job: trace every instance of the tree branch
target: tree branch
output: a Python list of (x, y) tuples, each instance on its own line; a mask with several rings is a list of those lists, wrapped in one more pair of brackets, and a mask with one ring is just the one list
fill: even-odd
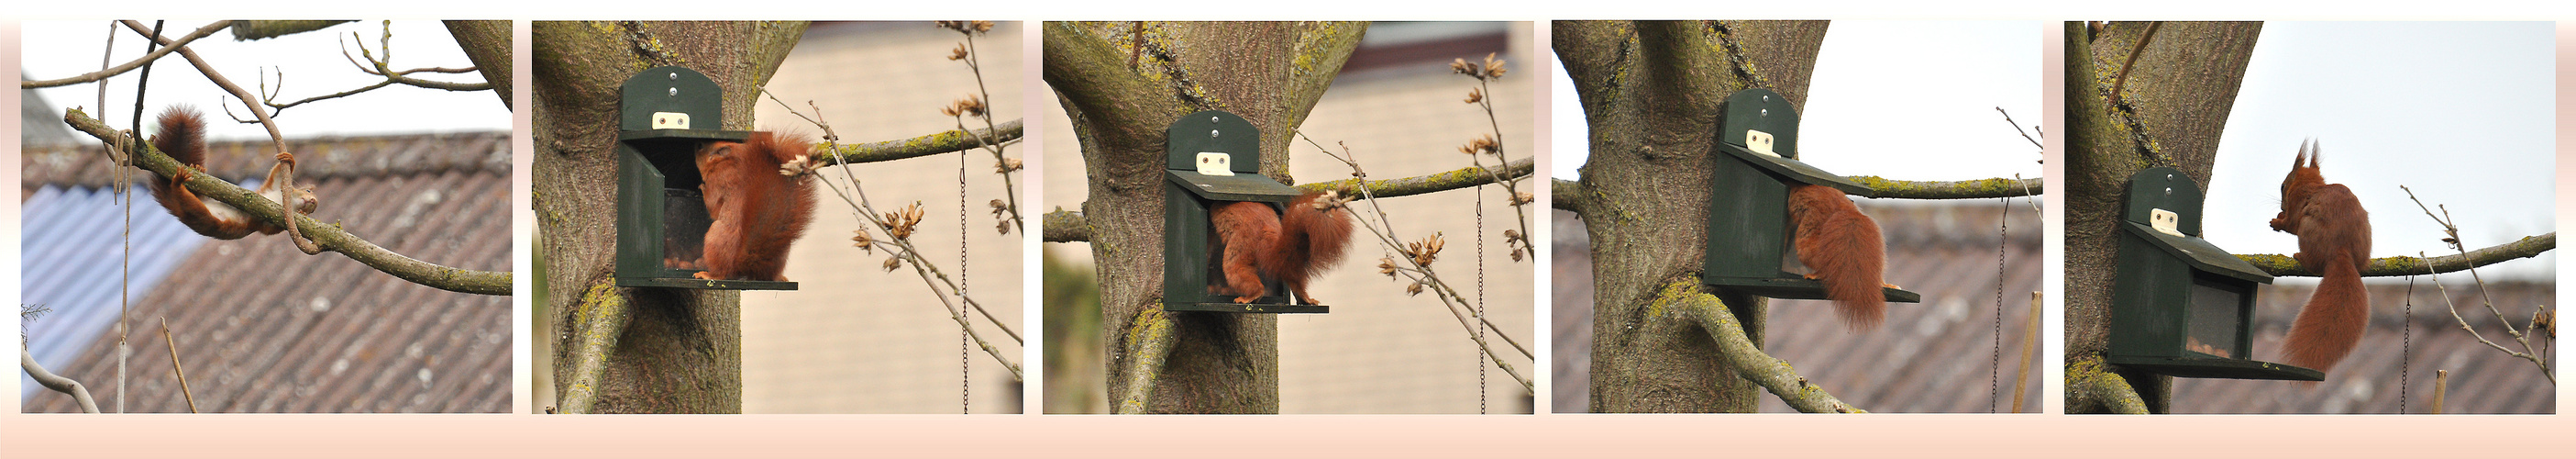
[[(1451, 171), (1412, 177), (1368, 181), (1366, 185), (1370, 194), (1378, 198), (1397, 197), (1468, 188), (1483, 184), (1496, 183), (1492, 176), (1483, 169), (1475, 167), (1467, 167)], [(1339, 180), (1308, 183), (1295, 186), (1301, 191), (1342, 190), (1350, 194), (1357, 194), (1355, 187), (1361, 179), (1352, 178)], [(1528, 157), (1505, 164), (1502, 180), (1511, 180), (1529, 176), (1534, 171), (1534, 161)]]
[(356, 22), (352, 20), (263, 20), (259, 21), (237, 21), (232, 27), (235, 41), (247, 41), (277, 37), (319, 30), (344, 23)]
[(1043, 242), (1089, 242), (1092, 231), (1086, 217), (1080, 212), (1059, 209), (1042, 215), (1041, 229)]
[(977, 129), (972, 131), (952, 130), (905, 139), (859, 144), (844, 144), (820, 153), (825, 156), (819, 159), (827, 165), (840, 165), (897, 160), (965, 150), (984, 146), (981, 138), (993, 138), (998, 143), (1006, 144), (1021, 139), (1024, 131), (1022, 121), (1014, 119), (990, 129)]
[(1551, 206), (1556, 209), (1574, 212), (1580, 214), (1584, 205), (1588, 201), (1583, 194), (1583, 186), (1578, 182), (1551, 178), (1550, 196)]
[[(2520, 258), (2531, 258), (2555, 248), (2555, 232), (2538, 236), (2529, 236), (2510, 243), (2480, 249), (2463, 254), (2424, 258), (2399, 256), (2372, 259), (2361, 275), (2367, 277), (2390, 277), (2428, 274), (2428, 264), (2432, 273), (2445, 273), (2494, 264)], [(2266, 254), (2238, 255), (2238, 257), (2275, 276), (2317, 277), (2316, 273), (2303, 269), (2291, 256)]]
[[(174, 48), (211, 82), (241, 100), (257, 121), (265, 127), (278, 153), (287, 152), (282, 134), (266, 111), (249, 101), (257, 100), (252, 93), (235, 84), (218, 72), (191, 49), (184, 46), (176, 46), (167, 37), (159, 40), (162, 46)], [(140, 35), (148, 37), (152, 36), (152, 30), (135, 21), (128, 20), (119, 22)]]
[(577, 304), (575, 316), (582, 320), (573, 329), (578, 345), (573, 361), (556, 363), (574, 365), (575, 370), (558, 403), (556, 413), (579, 414), (591, 413), (598, 398), (599, 388), (606, 376), (608, 362), (626, 328), (631, 317), (624, 296), (617, 293), (613, 283), (605, 280), (592, 285)]
[[(328, 225), (301, 214), (295, 214), (304, 235), (325, 250), (341, 253), (372, 268), (412, 283), (458, 292), (491, 295), (512, 295), (512, 273), (503, 271), (482, 271), (453, 268), (421, 261), (390, 251), (349, 233), (336, 225)], [(151, 147), (149, 142), (127, 138), (124, 134), (76, 109), (67, 109), (64, 121), (71, 126), (109, 145), (126, 144), (137, 167), (166, 177), (174, 176), (183, 165)], [(183, 185), (205, 198), (223, 202), (264, 221), (279, 222), (284, 212), (279, 204), (253, 192), (207, 174), (194, 174)]]
[[(1423, 176), (1367, 181), (1367, 185), (1371, 194), (1379, 198), (1416, 195), (1456, 189), (1463, 189), (1494, 182), (1492, 176), (1475, 166)], [(1088, 242), (1091, 238), (1090, 227), (1085, 216), (1078, 212), (1059, 210), (1042, 215), (1041, 229), (1044, 242)], [(1348, 179), (1302, 184), (1294, 187), (1304, 191), (1343, 190), (1356, 195), (1355, 185), (1362, 179)], [(1534, 161), (1528, 157), (1506, 164), (1504, 181), (1529, 176), (1534, 170)]]
[(1127, 349), (1123, 354), (1127, 360), (1129, 381), (1126, 392), (1114, 407), (1114, 414), (1146, 414), (1151, 405), (1150, 398), (1165, 362), (1174, 346), (1174, 325), (1162, 307), (1144, 308), (1130, 324), (1126, 338)]
[[(395, 71), (391, 66), (393, 52), (390, 44), (391, 20), (384, 23), (379, 50), (368, 49), (356, 32), (350, 33), (365, 61), (361, 63), (359, 56), (349, 56), (346, 42), (342, 46), (344, 59), (362, 73), (382, 77), (380, 81), (362, 87), (325, 95), (311, 97), (281, 104), (273, 100), (274, 93), (260, 102), (270, 107), (280, 116), (285, 109), (309, 103), (351, 96), (397, 84), (427, 89), (443, 90), (455, 92), (492, 90), (496, 87), (490, 82), (467, 83), (426, 80), (410, 77), (411, 73), (480, 73), (478, 68), (457, 69), (434, 67)], [(281, 72), (278, 88), (268, 88), (263, 82), (263, 90), (282, 90), (283, 76)], [(377, 50), (384, 53), (381, 58), (374, 55)]]
[(1169, 95), (1170, 91), (1140, 77), (1128, 65), (1127, 55), (1078, 29), (1079, 25), (1071, 22), (1042, 22), (1043, 77), (1070, 107), (1117, 107), (1117, 109), (1085, 110), (1066, 110), (1098, 117), (1092, 124), (1120, 126), (1165, 126), (1177, 117), (1188, 113), (1191, 109)]
[(451, 20), (443, 22), (451, 36), (484, 78), (505, 108), (513, 108), (514, 75), (513, 48), (513, 21), (501, 20)]
[(1996, 178), (1962, 181), (1910, 181), (1892, 180), (1874, 176), (1853, 176), (1846, 177), (1872, 189), (1865, 197), (1887, 199), (1983, 199), (2044, 195), (2042, 178), (2012, 179)]
[(1719, 353), (1728, 358), (1727, 364), (1738, 376), (1762, 386), (1795, 409), (1809, 413), (1863, 413), (1867, 412), (1841, 401), (1795, 372), (1789, 363), (1766, 354), (1746, 336), (1741, 324), (1722, 302), (1712, 295), (1698, 291), (1696, 282), (1674, 282), (1666, 286), (1663, 294), (1653, 301), (1666, 304), (1665, 310), (1680, 311), (1686, 318), (1699, 324), (1715, 342)]
[(55, 374), (42, 367), (27, 349), (21, 348), (21, 368), (37, 382), (45, 388), (66, 394), (72, 397), (85, 412), (95, 414), (101, 412), (86, 387), (75, 380)]
[(2127, 380), (2108, 370), (2098, 357), (2089, 357), (2072, 364), (2066, 369), (2068, 412), (2080, 412), (2075, 406), (2079, 401), (2090, 404), (2099, 404), (2104, 412), (2119, 414), (2151, 414), (2146, 402)]
[(229, 25), (232, 21), (219, 21), (202, 27), (194, 32), (177, 38), (174, 45), (157, 48), (146, 55), (126, 63), (98, 71), (67, 78), (51, 80), (26, 81), (21, 83), (21, 89), (45, 88), (93, 82), (133, 70), (175, 51), (181, 46), (221, 30)]

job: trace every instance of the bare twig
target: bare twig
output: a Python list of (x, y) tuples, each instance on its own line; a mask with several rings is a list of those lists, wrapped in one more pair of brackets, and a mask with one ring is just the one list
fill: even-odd
[[(830, 190), (863, 219), (885, 232), (887, 238), (870, 237), (867, 229), (861, 228), (853, 239), (858, 247), (869, 251), (882, 246), (894, 257), (884, 266), (890, 271), (908, 262), (956, 323), (982, 349), (1010, 371), (1016, 381), (1024, 378), (1022, 368), (996, 347), (984, 340), (964, 313), (970, 309), (978, 313), (1016, 343), (1025, 346), (1025, 341), (1017, 332), (964, 292), (961, 286), (935, 265), (928, 262), (910, 242), (911, 226), (918, 223), (894, 221), (901, 215), (887, 214), (883, 218), (872, 205), (850, 168), (838, 168), (849, 190), (831, 182), (828, 175), (816, 173), (816, 180), (823, 180), (825, 188)], [(773, 94), (772, 99), (796, 116), (827, 131), (822, 151), (837, 151), (841, 148), (827, 121), (821, 119), (819, 107), (815, 107), (817, 113), (810, 116), (777, 99)], [(821, 160), (790, 167), (807, 167), (799, 173), (814, 173), (811, 169), (829, 161)], [(902, 234), (895, 234), (900, 225)]]
[(2026, 321), (2025, 340), (2022, 344), (2022, 357), (2019, 363), (2013, 395), (2012, 413), (2024, 413), (2024, 396), (2031, 366), (2037, 355), (2037, 348), (2040, 337), (2043, 292), (2033, 291), (2031, 297), (2031, 313)]
[[(2044, 150), (2045, 146), (2042, 142), (2031, 136), (2029, 132), (2024, 131), (2020, 125), (2012, 119), (2007, 111), (1998, 106), (1994, 108), (2002, 115), (2004, 119), (2014, 130), (2037, 148)], [(2033, 130), (2038, 129), (2034, 125)]]
[[(973, 75), (978, 88), (977, 108), (971, 111), (961, 110), (951, 116), (957, 120), (958, 130), (975, 136), (981, 147), (996, 158), (996, 174), (1001, 176), (1005, 198), (995, 206), (995, 215), (1008, 217), (999, 230), (1005, 234), (1025, 226), (1019, 209), (1014, 181), (1015, 174), (1023, 169), (1021, 162), (1006, 155), (1006, 144), (990, 135), (998, 130), (991, 114), (994, 110), (987, 106), (992, 99), (981, 72), (980, 54), (976, 52), (974, 37), (991, 27), (989, 22), (965, 21), (952, 29), (961, 33), (965, 40), (950, 56), (950, 60), (958, 60), (965, 64)], [(966, 130), (963, 116), (972, 116), (982, 121), (984, 129), (980, 131)]]
[[(2526, 331), (2517, 329), (2513, 323), (2513, 316), (2506, 315), (2497, 308), (2484, 283), (2474, 267), (2468, 269), (2474, 282), (2479, 286), (2480, 302), (2503, 325), (2505, 332), (2519, 344), (2523, 351), (2514, 351), (2491, 341), (2473, 327), (2458, 311), (2440, 280), (2428, 267), (2427, 272), (2442, 295), (2447, 308), (2458, 324), (2480, 342), (2508, 355), (2532, 362), (2545, 377), (2554, 385), (2556, 376), (2549, 362), (2539, 357)], [(2444, 242), (2463, 256), (2467, 255), (2464, 249), (2464, 243), (2445, 206), (2442, 215), (2436, 216), (2431, 208), (2426, 207), (2407, 187), (2400, 186), (2429, 218), (2442, 226), (2446, 235)]]
[(41, 386), (71, 396), (85, 413), (101, 413), (96, 403), (85, 386), (75, 380), (55, 374), (42, 367), (27, 349), (21, 348), (21, 368)]
[(232, 21), (217, 21), (201, 28), (187, 35), (181, 36), (173, 40), (174, 45), (161, 47), (139, 58), (98, 71), (61, 79), (28, 81), (21, 83), (21, 89), (47, 88), (98, 81), (137, 69), (158, 59), (197, 39), (207, 36), (228, 26)]
[(2445, 410), (2445, 401), (2447, 390), (2449, 370), (2436, 370), (2436, 375), (2434, 392), (2431, 404), (2431, 414), (2442, 414)]
[[(471, 67), (457, 68), (435, 67), (418, 68), (398, 71), (392, 69), (392, 50), (390, 46), (391, 24), (389, 19), (384, 24), (379, 47), (384, 53), (380, 59), (363, 44), (363, 39), (356, 31), (350, 34), (352, 41), (356, 41), (360, 56), (351, 56), (348, 50), (349, 42), (342, 42), (342, 53), (346, 61), (363, 73), (383, 77), (381, 81), (359, 88), (283, 103), (276, 103), (272, 95), (262, 98), (262, 104), (269, 106), (280, 116), (286, 108), (313, 102), (350, 96), (397, 84), (428, 89), (452, 91), (478, 91), (495, 89), (489, 82), (473, 83), (445, 82), (419, 79), (409, 76), (416, 73), (458, 74), (479, 72), (479, 68)], [(278, 89), (282, 90), (282, 73)]]
[(193, 394), (190, 388), (178, 355), (175, 348), (175, 340), (172, 335), (166, 316), (162, 316), (161, 319), (166, 346), (170, 356), (173, 372), (180, 384), (184, 398), (191, 413), (200, 413), (193, 399)]
[[(887, 269), (894, 269), (898, 261), (910, 264), (961, 328), (988, 354), (1012, 372), (1015, 381), (1023, 380), (1021, 367), (980, 336), (964, 314), (964, 309), (974, 309), (1014, 340), (1024, 346), (1025, 342), (1017, 333), (971, 298), (959, 292), (955, 281), (919, 254), (918, 250), (909, 243), (908, 232), (900, 235), (889, 232), (886, 238), (867, 240), (862, 247), (883, 246), (896, 258), (890, 259)], [(906, 228), (910, 226), (879, 215), (848, 168), (839, 168), (851, 189), (846, 192), (837, 186), (826, 186), (864, 218), (881, 229), (891, 230), (900, 226)], [(962, 306), (951, 300), (950, 296), (962, 297)], [(860, 234), (864, 235), (867, 230), (863, 228)]]
[[(1481, 316), (1470, 319), (1468, 313), (1461, 310), (1475, 310), (1464, 297), (1438, 277), (1430, 265), (1428, 256), (1423, 256), (1418, 249), (1410, 249), (1395, 236), (1398, 232), (1379, 205), (1368, 187), (1359, 187), (1360, 200), (1368, 202), (1370, 210), (1362, 213), (1355, 208), (1348, 209), (1384, 248), (1407, 255), (1382, 258), (1381, 273), (1391, 277), (1402, 272), (1412, 281), (1407, 291), (1417, 292), (1427, 286), (1460, 323), (1485, 356), (1528, 390), (1535, 392), (1534, 383), (1501, 357), (1477, 331), (1479, 322), (1513, 345), (1527, 358), (1535, 354), (1521, 348), (1496, 326)], [(1344, 154), (1336, 155), (1300, 132), (1298, 136), (1328, 155), (1350, 166), (1356, 180), (1366, 180), (1367, 173), (1344, 144)], [(1406, 265), (1400, 267), (1394, 264), (1396, 259), (1403, 259)], [(1430, 240), (1435, 246), (1439, 238), (1436, 234)]]
[[(1505, 63), (1490, 53), (1482, 63), (1471, 63), (1462, 58), (1454, 60), (1452, 66), (1453, 73), (1466, 75), (1478, 81), (1478, 87), (1470, 91), (1465, 101), (1481, 108), (1489, 122), (1491, 135), (1473, 141), (1460, 149), (1469, 156), (1472, 165), (1494, 183), (1503, 187), (1509, 204), (1517, 214), (1518, 231), (1506, 235), (1506, 244), (1513, 246), (1512, 257), (1514, 261), (1522, 261), (1525, 255), (1534, 258), (1536, 251), (1531, 240), (1527, 205), (1535, 201), (1534, 194), (1521, 191), (1518, 186), (1529, 174), (1522, 174), (1506, 179), (1498, 169), (1508, 169), (1504, 136), (1500, 128), (1490, 91), (1490, 82), (1506, 75)], [(1500, 165), (1488, 168), (1481, 161), (1483, 154), (1492, 154)]]

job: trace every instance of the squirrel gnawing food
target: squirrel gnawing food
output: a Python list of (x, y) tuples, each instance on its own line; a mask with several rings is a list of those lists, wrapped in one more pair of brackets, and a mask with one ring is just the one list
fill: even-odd
[(715, 141), (702, 146), (694, 155), (704, 181), (701, 191), (712, 222), (704, 238), (702, 271), (694, 275), (701, 279), (787, 281), (782, 275), (792, 243), (803, 234), (817, 205), (812, 174), (782, 174), (782, 165), (804, 160), (812, 141), (799, 133), (754, 132), (743, 142)]
[(2345, 185), (2324, 183), (2317, 163), (2322, 147), (2311, 141), (2303, 145), (2281, 187), (2282, 211), (2268, 223), (2274, 230), (2297, 235), (2300, 251), (2292, 256), (2305, 269), (2321, 276), (2322, 282), (2297, 316), (2285, 342), (2285, 363), (2326, 372), (2355, 349), (2369, 321), (2369, 297), (2360, 280), (2359, 271), (2369, 263), (2371, 232), (2368, 216), (2354, 194)]

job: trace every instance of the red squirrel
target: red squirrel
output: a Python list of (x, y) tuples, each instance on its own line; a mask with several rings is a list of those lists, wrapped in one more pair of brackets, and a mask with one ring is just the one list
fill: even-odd
[(1266, 294), (1262, 277), (1274, 279), (1295, 296), (1294, 303), (1312, 305), (1321, 303), (1307, 294), (1306, 287), (1312, 278), (1331, 268), (1340, 261), (1351, 236), (1352, 228), (1337, 192), (1304, 193), (1290, 201), (1283, 212), (1274, 212), (1268, 204), (1256, 202), (1235, 202), (1221, 205), (1212, 210), (1210, 219), (1223, 246), (1223, 284), (1208, 288), (1212, 294), (1236, 295), (1234, 303), (1251, 303)]
[(1798, 259), (1812, 271), (1804, 277), (1822, 282), (1827, 297), (1837, 304), (1837, 312), (1843, 322), (1854, 330), (1872, 330), (1884, 320), (1885, 300), (1881, 290), (1885, 260), (1884, 244), (1878, 225), (1835, 188), (1817, 185), (1796, 185), (1789, 191), (1788, 210), (1795, 230), (1794, 243)]
[(803, 160), (812, 142), (802, 134), (754, 132), (743, 142), (715, 141), (696, 150), (695, 158), (704, 182), (701, 189), (712, 222), (703, 240), (703, 270), (693, 276), (702, 279), (784, 281), (783, 272), (791, 244), (803, 234), (818, 203), (811, 174), (783, 175), (782, 165)]
[(2287, 364), (2327, 371), (2356, 348), (2369, 320), (2369, 298), (2358, 273), (2369, 261), (2371, 234), (2367, 213), (2352, 192), (2345, 185), (2325, 183), (2317, 165), (2322, 146), (2304, 142), (2291, 171), (2281, 184), (2282, 210), (2270, 223), (2272, 229), (2297, 235), (2301, 251), (2292, 256), (2304, 268), (2321, 276), (2323, 281), (2295, 320), (2285, 343)]
[[(155, 148), (182, 164), (174, 177), (147, 182), (161, 205), (172, 215), (195, 232), (212, 238), (229, 240), (242, 238), (252, 233), (275, 234), (284, 230), (282, 226), (258, 219), (226, 203), (202, 199), (182, 184), (203, 170), (207, 151), (204, 120), (196, 110), (187, 106), (172, 106), (157, 117), (160, 133), (151, 140)], [(292, 155), (280, 153), (279, 160), (255, 192), (275, 202), (285, 203), (288, 192), (280, 184), (285, 169), (294, 163)], [(310, 214), (319, 206), (309, 186), (293, 190), (298, 202), (296, 212)]]

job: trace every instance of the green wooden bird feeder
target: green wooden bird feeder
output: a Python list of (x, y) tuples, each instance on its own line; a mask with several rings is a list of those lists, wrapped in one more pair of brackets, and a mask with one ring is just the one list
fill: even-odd
[(2250, 326), (2258, 284), (2270, 284), (2273, 276), (2201, 238), (2203, 195), (2196, 182), (2178, 170), (2159, 166), (2132, 175), (2117, 239), (2117, 272), (2113, 282), (2110, 331), (2105, 363), (2177, 377), (2322, 381), (2322, 371), (2250, 359)]
[(1249, 313), (1329, 313), (1328, 306), (1294, 304), (1285, 288), (1275, 279), (1265, 276), (1262, 280), (1267, 292), (1252, 304), (1233, 303), (1233, 295), (1209, 294), (1209, 288), (1223, 284), (1222, 240), (1216, 236), (1209, 214), (1214, 207), (1231, 202), (1261, 202), (1278, 211), (1301, 192), (1259, 173), (1261, 132), (1246, 120), (1232, 113), (1210, 110), (1184, 116), (1168, 127), (1164, 227), (1164, 302), (1165, 310)]
[[(1796, 262), (1792, 252), (1787, 205), (1788, 189), (1795, 184), (1825, 185), (1848, 193), (1868, 193), (1870, 188), (1796, 160), (1798, 114), (1787, 98), (1771, 90), (1756, 88), (1735, 92), (1725, 101), (1714, 157), (1702, 282), (1715, 288), (1780, 299), (1826, 299), (1822, 283), (1785, 270)], [(1888, 302), (1919, 303), (1920, 294), (1892, 288), (1882, 288)]]
[(722, 89), (701, 73), (683, 67), (667, 66), (648, 69), (629, 78), (621, 85), (620, 134), (616, 150), (619, 165), (616, 276), (618, 286), (752, 290), (795, 290), (794, 282), (696, 279), (692, 276), (702, 270), (703, 240), (712, 222), (699, 187), (704, 183), (695, 161), (695, 151), (710, 141), (744, 141), (751, 132), (718, 129), (722, 120)]

